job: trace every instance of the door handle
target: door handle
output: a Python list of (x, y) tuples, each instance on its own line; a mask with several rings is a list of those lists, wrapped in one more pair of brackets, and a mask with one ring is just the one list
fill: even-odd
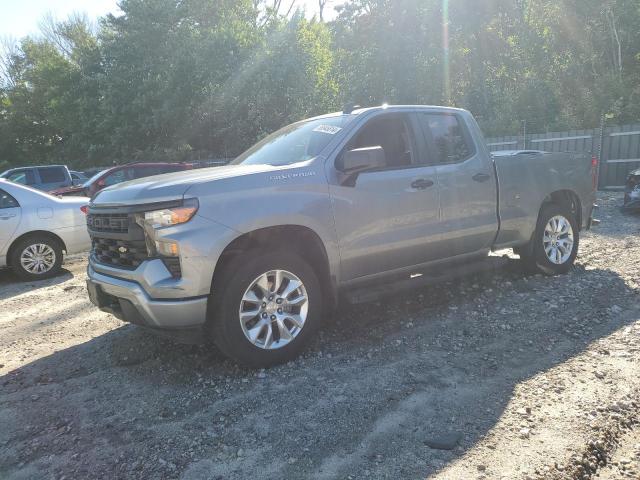
[(16, 216), (16, 214), (2, 214), (1, 216), (0, 214), (0, 219), (5, 220), (9, 220), (7, 219), (12, 218)]
[(484, 173), (478, 173), (472, 177), (473, 180), (481, 183), (486, 181), (490, 179), (492, 177), (488, 174)]
[(424, 179), (417, 179), (411, 183), (411, 187), (415, 189), (425, 189), (434, 185), (434, 183), (432, 180)]

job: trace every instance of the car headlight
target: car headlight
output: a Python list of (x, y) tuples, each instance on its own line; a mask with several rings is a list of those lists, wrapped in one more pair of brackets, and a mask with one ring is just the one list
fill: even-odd
[(192, 198), (183, 201), (182, 205), (174, 207), (145, 212), (138, 217), (146, 231), (148, 226), (153, 230), (176, 225), (188, 222), (194, 216), (198, 209), (198, 199)]

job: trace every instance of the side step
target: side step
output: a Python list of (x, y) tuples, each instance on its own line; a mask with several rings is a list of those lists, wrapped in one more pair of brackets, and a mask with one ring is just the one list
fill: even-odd
[(408, 276), (398, 277), (388, 277), (366, 286), (361, 286), (344, 292), (344, 299), (351, 304), (360, 304), (375, 301), (401, 291), (413, 289), (444, 282), (457, 278), (480, 273), (488, 273), (503, 269), (513, 260), (506, 257), (489, 256), (469, 263), (435, 267), (415, 272)]

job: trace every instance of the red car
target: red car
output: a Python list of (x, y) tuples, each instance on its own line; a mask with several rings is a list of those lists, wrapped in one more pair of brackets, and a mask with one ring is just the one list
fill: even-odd
[(98, 173), (81, 185), (61, 188), (49, 192), (50, 194), (63, 196), (78, 195), (87, 196), (92, 198), (101, 190), (106, 187), (131, 180), (155, 175), (192, 169), (193, 165), (184, 163), (132, 163), (130, 164), (116, 166), (102, 171)]

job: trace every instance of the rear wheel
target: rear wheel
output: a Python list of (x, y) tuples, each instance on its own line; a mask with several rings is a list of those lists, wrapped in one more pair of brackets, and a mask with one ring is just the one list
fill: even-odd
[(537, 226), (530, 245), (526, 248), (518, 251), (527, 268), (532, 271), (538, 272), (548, 275), (553, 275), (566, 273), (574, 263), (577, 254), (579, 243), (579, 229), (574, 214), (568, 209), (558, 204), (549, 204), (542, 207), (538, 220)]
[(23, 280), (35, 280), (49, 278), (59, 273), (63, 259), (62, 246), (58, 240), (53, 237), (42, 235), (35, 235), (24, 238), (12, 247), (12, 252), (10, 256), (10, 264), (15, 274)]
[(311, 266), (295, 253), (255, 251), (233, 258), (222, 272), (223, 279), (214, 283), (210, 324), (214, 342), (224, 354), (244, 364), (255, 367), (265, 367), (288, 361), (296, 357), (317, 328), (321, 319), (323, 299), (319, 281)]

